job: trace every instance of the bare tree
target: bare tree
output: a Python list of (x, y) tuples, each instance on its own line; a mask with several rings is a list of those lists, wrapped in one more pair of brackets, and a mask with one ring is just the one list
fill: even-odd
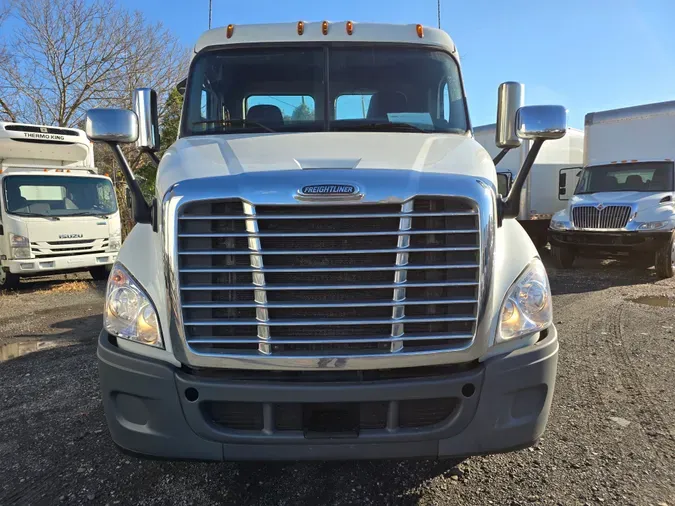
[(160, 95), (162, 105), (169, 90), (184, 76), (188, 61), (188, 52), (161, 23), (150, 23), (140, 12), (131, 12), (108, 1), (62, 0), (24, 0), (13, 2), (19, 26), (12, 35), (12, 51), (8, 57), (10, 64), (0, 65), (0, 83), (4, 88), (0, 96), (13, 96), (13, 100), (0, 107), (8, 118), (35, 123), (63, 126), (78, 126), (83, 120), (86, 110), (93, 107), (110, 106), (129, 107), (133, 88), (140, 85), (154, 87)]
[[(3, 81), (2, 70), (8, 68), (12, 62), (6, 41), (0, 38), (0, 119), (5, 118), (11, 121), (16, 121), (16, 115), (12, 106), (15, 95), (15, 91)], [(2, 34), (2, 28), (10, 13), (10, 6), (8, 1), (4, 0), (0, 0), (0, 34)]]

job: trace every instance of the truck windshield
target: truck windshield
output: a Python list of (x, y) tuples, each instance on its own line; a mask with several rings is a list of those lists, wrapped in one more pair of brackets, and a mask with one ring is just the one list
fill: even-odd
[(182, 125), (182, 135), (224, 134), (250, 132), (367, 131), (387, 131), (464, 133), (468, 126), (465, 100), (458, 67), (454, 58), (444, 51), (425, 47), (381, 45), (315, 46), (236, 48), (208, 51), (196, 57), (191, 68)]
[(4, 178), (4, 188), (5, 208), (8, 213), (23, 216), (74, 216), (111, 214), (117, 211), (117, 206), (113, 186), (109, 180), (101, 178), (71, 176), (37, 175), (15, 175)]
[(600, 192), (614, 192), (629, 191), (656, 192), (673, 191), (673, 174), (674, 170), (673, 162), (642, 162), (589, 166), (584, 169), (574, 194), (586, 194)]

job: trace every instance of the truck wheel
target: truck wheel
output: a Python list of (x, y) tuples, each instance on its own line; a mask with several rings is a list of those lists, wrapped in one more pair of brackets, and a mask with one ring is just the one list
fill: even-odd
[(670, 278), (674, 276), (675, 272), (675, 243), (674, 238), (675, 236), (671, 235), (670, 240), (656, 252), (656, 264), (655, 262), (657, 276), (661, 279)]
[(19, 276), (10, 272), (5, 271), (0, 267), (0, 290), (13, 290), (18, 288), (19, 284)]
[(551, 255), (553, 259), (554, 266), (558, 268), (564, 269), (572, 267), (575, 259), (575, 255), (573, 251), (568, 249), (557, 246), (552, 245), (551, 250)]
[(111, 265), (105, 265), (103, 266), (90, 267), (89, 271), (93, 279), (98, 281), (102, 281), (107, 280), (111, 270)]

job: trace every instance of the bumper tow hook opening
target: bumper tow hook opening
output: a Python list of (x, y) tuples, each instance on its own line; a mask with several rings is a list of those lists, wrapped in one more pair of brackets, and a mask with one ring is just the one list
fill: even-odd
[(470, 398), (475, 392), (475, 386), (470, 383), (466, 383), (462, 388), (462, 395), (467, 398)]
[(199, 397), (199, 395), (198, 391), (194, 388), (190, 387), (185, 390), (185, 396), (188, 401), (193, 402), (197, 401)]

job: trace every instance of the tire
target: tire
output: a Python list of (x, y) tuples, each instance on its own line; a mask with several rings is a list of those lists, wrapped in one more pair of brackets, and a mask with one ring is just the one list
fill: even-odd
[(20, 279), (18, 275), (5, 271), (0, 268), (0, 291), (5, 290), (13, 290), (18, 288)]
[(102, 266), (91, 267), (89, 270), (90, 274), (94, 280), (99, 281), (105, 281), (107, 280), (111, 270), (111, 265), (106, 265)]
[(656, 251), (656, 262), (655, 262), (657, 277), (660, 279), (672, 278), (675, 273), (675, 246), (674, 235), (671, 235), (669, 241)]
[(576, 256), (572, 250), (568, 249), (558, 246), (552, 245), (551, 250), (551, 255), (553, 259), (554, 267), (564, 269), (570, 268), (573, 266)]

